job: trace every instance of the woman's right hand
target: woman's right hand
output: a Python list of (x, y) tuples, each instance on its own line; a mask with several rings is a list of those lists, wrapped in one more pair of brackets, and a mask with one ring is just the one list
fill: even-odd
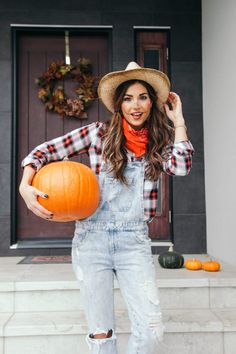
[(49, 198), (46, 194), (32, 186), (27, 184), (25, 185), (21, 184), (19, 190), (19, 191), (27, 206), (29, 210), (30, 210), (36, 215), (44, 219), (51, 220), (53, 217), (53, 213), (52, 213), (39, 204), (37, 197), (39, 196), (43, 198)]

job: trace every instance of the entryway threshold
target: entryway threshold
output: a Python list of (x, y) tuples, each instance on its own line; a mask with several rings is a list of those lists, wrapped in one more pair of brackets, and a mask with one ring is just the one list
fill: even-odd
[(72, 240), (64, 239), (60, 240), (41, 240), (23, 241), (19, 241), (16, 243), (11, 245), (10, 248), (11, 249), (30, 249), (57, 248), (71, 248)]

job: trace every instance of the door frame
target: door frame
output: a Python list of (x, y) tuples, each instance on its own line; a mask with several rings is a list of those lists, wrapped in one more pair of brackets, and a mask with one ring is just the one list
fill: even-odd
[(18, 219), (17, 210), (17, 196), (19, 192), (17, 182), (16, 169), (19, 161), (17, 161), (17, 147), (18, 143), (17, 139), (18, 125), (18, 99), (17, 95), (18, 91), (18, 83), (19, 39), (22, 34), (52, 34), (64, 35), (66, 29), (71, 33), (78, 34), (106, 34), (108, 41), (108, 61), (109, 71), (112, 71), (112, 31), (113, 27), (112, 25), (98, 26), (65, 25), (38, 25), (16, 24), (11, 24), (11, 41), (12, 63), (12, 81), (12, 120), (11, 153), (11, 179), (10, 183), (11, 187), (11, 206), (10, 208), (11, 212), (10, 249), (29, 248), (61, 248), (70, 247), (71, 243), (70, 241), (44, 241), (40, 242), (31, 241), (27, 242), (25, 241), (19, 242), (17, 239), (17, 217)]

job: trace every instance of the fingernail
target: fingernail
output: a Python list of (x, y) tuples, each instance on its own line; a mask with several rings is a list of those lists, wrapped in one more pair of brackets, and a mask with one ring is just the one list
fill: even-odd
[(48, 198), (48, 195), (46, 194), (44, 194), (44, 198)]

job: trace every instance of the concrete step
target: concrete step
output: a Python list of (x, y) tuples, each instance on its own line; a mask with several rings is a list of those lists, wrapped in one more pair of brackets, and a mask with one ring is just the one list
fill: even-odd
[[(83, 312), (72, 312), (38, 312), (16, 313), (5, 313), (0, 316), (0, 354), (33, 354), (65, 354), (65, 352), (80, 354), (89, 354), (85, 339), (87, 328)], [(236, 342), (236, 308), (232, 309), (207, 309), (177, 309), (163, 310), (163, 315), (165, 327), (165, 331), (164, 340), (157, 350), (157, 354), (169, 354), (175, 352), (175, 354), (198, 354), (202, 353), (207, 354), (235, 354)], [(118, 343), (118, 349), (120, 354), (124, 354), (130, 332), (130, 323), (126, 311), (116, 311), (116, 331)]]
[[(77, 281), (45, 281), (17, 282), (13, 284), (7, 284), (1, 283), (0, 290), (0, 312), (11, 312), (58, 311), (76, 311), (81, 310), (80, 292)], [(163, 309), (196, 308), (227, 308), (236, 307), (236, 278), (221, 279), (203, 278), (196, 279), (192, 278), (188, 279), (181, 278), (177, 279), (158, 279), (161, 306)], [(115, 306), (119, 311), (126, 308), (117, 281), (114, 285)]]
[[(22, 257), (16, 258), (0, 258), (0, 313), (9, 312), (29, 312), (52, 311), (78, 311), (82, 310), (80, 298), (80, 292), (78, 284), (73, 273), (71, 264), (33, 264), (29, 265), (22, 264), (18, 264)], [(161, 305), (162, 309), (207, 308), (236, 308), (236, 270), (231, 267), (224, 265), (220, 272), (214, 273), (202, 271), (189, 271), (184, 268), (180, 269), (164, 269), (159, 266), (156, 256), (154, 257), (157, 273), (157, 281), (159, 288)], [(117, 310), (122, 310), (126, 309), (117, 281), (114, 281), (114, 287), (115, 305)], [(203, 255), (198, 255), (198, 258), (203, 257)]]

